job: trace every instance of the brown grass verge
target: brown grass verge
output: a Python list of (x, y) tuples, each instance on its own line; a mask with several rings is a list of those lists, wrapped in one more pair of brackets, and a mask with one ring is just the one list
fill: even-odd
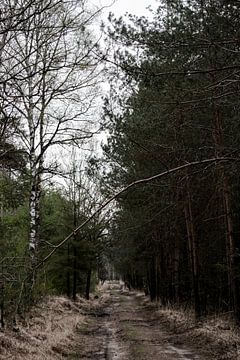
[(29, 360), (40, 360), (49, 359), (53, 360), (66, 358), (68, 353), (74, 343), (74, 334), (78, 327), (84, 324), (85, 318), (84, 313), (87, 312), (90, 306), (89, 302), (79, 297), (75, 303), (65, 297), (48, 297), (29, 312), (23, 322), (19, 322), (17, 332), (7, 329), (0, 334), (0, 359)]
[(236, 327), (228, 314), (220, 316), (212, 316), (201, 321), (196, 322), (192, 313), (188, 311), (173, 309), (175, 308), (166, 308), (157, 310), (156, 313), (160, 321), (166, 325), (174, 334), (176, 343), (184, 341), (190, 344), (195, 348), (199, 349), (202, 353), (211, 354), (211, 359), (224, 360), (232, 359), (231, 360), (240, 359), (240, 330)]

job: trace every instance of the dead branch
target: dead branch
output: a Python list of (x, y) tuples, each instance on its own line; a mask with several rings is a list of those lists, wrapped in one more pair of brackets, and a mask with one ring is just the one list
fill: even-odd
[(78, 234), (81, 229), (86, 225), (98, 214), (114, 200), (127, 191), (132, 188), (139, 185), (143, 185), (166, 176), (180, 171), (187, 168), (205, 164), (213, 164), (225, 162), (229, 162), (240, 161), (240, 158), (222, 157), (218, 158), (214, 158), (201, 160), (188, 163), (179, 166), (165, 171), (150, 177), (137, 180), (131, 183), (113, 195), (105, 201), (99, 206), (97, 210), (80, 225), (74, 230), (64, 239), (57, 245), (54, 248), (47, 256), (36, 265), (34, 271), (41, 267), (50, 257), (70, 239)]

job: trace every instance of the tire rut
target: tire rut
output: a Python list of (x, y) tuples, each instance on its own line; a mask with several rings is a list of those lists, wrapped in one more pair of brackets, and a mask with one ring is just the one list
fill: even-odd
[(99, 301), (99, 306), (88, 313), (87, 322), (83, 328), (78, 330), (78, 339), (79, 345), (73, 357), (68, 358), (70, 359), (114, 360), (172, 360), (176, 359), (187, 360), (204, 360), (204, 358), (189, 349), (179, 345), (174, 344), (173, 337), (166, 330), (161, 328), (161, 324), (152, 320), (153, 310), (142, 303), (135, 293), (130, 293), (122, 288), (119, 284), (109, 283), (104, 288), (104, 295), (107, 300), (102, 303)]

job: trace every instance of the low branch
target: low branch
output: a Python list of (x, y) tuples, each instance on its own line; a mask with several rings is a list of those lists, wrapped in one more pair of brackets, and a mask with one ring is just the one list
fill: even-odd
[(127, 191), (135, 186), (145, 184), (170, 174), (178, 172), (186, 168), (193, 167), (204, 164), (211, 164), (223, 162), (240, 161), (240, 158), (224, 157), (214, 158), (208, 159), (187, 163), (171, 169), (167, 170), (163, 172), (150, 177), (137, 180), (131, 183), (113, 195), (108, 199), (88, 218), (57, 245), (54, 248), (47, 256), (36, 265), (35, 270), (39, 268), (61, 247), (69, 240), (74, 236), (98, 214), (114, 200)]

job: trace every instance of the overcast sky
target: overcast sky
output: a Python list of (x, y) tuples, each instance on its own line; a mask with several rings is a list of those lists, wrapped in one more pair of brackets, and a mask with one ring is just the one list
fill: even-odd
[[(98, 8), (106, 7), (102, 12), (98, 19), (95, 23), (95, 29), (100, 25), (101, 21), (107, 22), (107, 19), (109, 12), (112, 12), (118, 17), (122, 16), (128, 12), (129, 13), (134, 15), (141, 16), (152, 17), (147, 7), (150, 6), (154, 9), (159, 5), (160, 0), (101, 0), (88, 0), (87, 4), (90, 4), (90, 10), (92, 6), (94, 10)], [(94, 137), (95, 142), (96, 146), (96, 152), (101, 152), (99, 144), (101, 141), (104, 142), (106, 141), (106, 135), (103, 131), (102, 133)], [(108, 93), (109, 87), (107, 83), (102, 83), (102, 91)], [(94, 115), (98, 116), (97, 113)]]
[(109, 8), (108, 8), (104, 11), (105, 17), (110, 11), (114, 13), (118, 16), (124, 15), (127, 12), (134, 14), (139, 16), (148, 14), (148, 10), (145, 9), (150, 5), (154, 8), (156, 7), (157, 1), (153, 0), (115, 0), (115, 2), (110, 0), (90, 0), (89, 2), (95, 5), (100, 7), (109, 5)]

